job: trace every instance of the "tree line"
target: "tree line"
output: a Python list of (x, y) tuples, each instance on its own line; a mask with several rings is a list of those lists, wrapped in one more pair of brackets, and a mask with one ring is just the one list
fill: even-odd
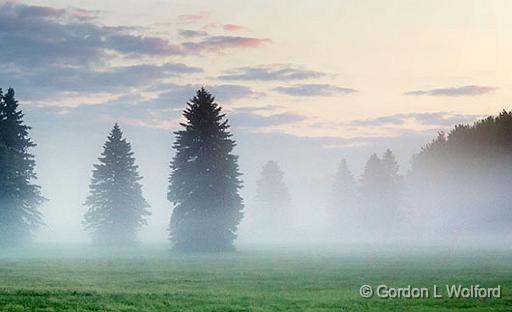
[[(422, 213), (429, 206), (427, 211), (437, 215), (443, 216), (447, 223), (454, 224), (460, 229), (479, 231), (483, 233), (498, 233), (502, 235), (509, 233), (512, 217), (510, 184), (512, 186), (512, 112), (503, 111), (497, 115), (485, 118), (470, 125), (457, 125), (448, 133), (442, 132), (413, 157), (411, 173), (409, 179), (411, 198), (428, 198), (430, 201), (415, 201), (416, 211)], [(422, 215), (418, 217), (429, 217)]]
[[(511, 199), (507, 187), (512, 180), (512, 114), (505, 111), (495, 117), (490, 117), (470, 125), (459, 125), (447, 134), (442, 133), (414, 156), (411, 171), (401, 176), (396, 156), (388, 149), (380, 157), (376, 154), (370, 155), (360, 179), (354, 178), (345, 159), (341, 162), (335, 176), (328, 205), (341, 220), (346, 220), (354, 228), (363, 224), (374, 229), (385, 230), (399, 224), (403, 210), (450, 209), (453, 204), (463, 202), (469, 207), (486, 207), (488, 220), (510, 221), (511, 210), (507, 207)], [(173, 208), (169, 226), (169, 239), (177, 251), (222, 251), (233, 250), (238, 227), (243, 217), (244, 205), (239, 193), (242, 185), (237, 155), (232, 154), (235, 146), (226, 116), (212, 94), (201, 87), (187, 104), (183, 114), (185, 120), (176, 132), (173, 147), (175, 154), (170, 164), (168, 198)], [(93, 168), (93, 174), (84, 204), (87, 208), (82, 224), (95, 243), (109, 246), (133, 244), (137, 242), (137, 232), (146, 222), (149, 206), (142, 193), (141, 178), (131, 146), (116, 122), (107, 138), (97, 164)], [(0, 244), (4, 246), (19, 246), (29, 242), (34, 231), (44, 224), (39, 208), (45, 200), (38, 185), (34, 184), (36, 177), (34, 156), (29, 152), (35, 145), (29, 137), (30, 127), (26, 125), (13, 88), (9, 88), (5, 94), (0, 90)], [(291, 211), (290, 196), (283, 180), (283, 173), (276, 161), (269, 161), (263, 168), (257, 187), (257, 211), (267, 230), (286, 229)], [(463, 197), (452, 189), (466, 191)], [(433, 200), (429, 201), (413, 200), (421, 197)], [(356, 222), (361, 217), (365, 222)]]

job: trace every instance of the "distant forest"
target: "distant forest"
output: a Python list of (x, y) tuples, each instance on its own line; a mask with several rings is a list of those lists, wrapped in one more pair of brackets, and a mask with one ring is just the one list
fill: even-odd
[[(353, 177), (346, 160), (340, 162), (327, 204), (333, 220), (342, 233), (384, 237), (394, 237), (404, 228), (417, 227), (411, 220), (424, 220), (425, 227), (415, 229), (427, 233), (441, 230), (453, 234), (509, 231), (512, 220), (510, 184), (512, 186), (512, 112), (503, 111), (496, 116), (491, 116), (470, 125), (457, 125), (447, 133), (442, 132), (413, 156), (411, 170), (401, 176), (396, 156), (389, 149), (380, 154), (370, 154), (361, 178)], [(235, 145), (226, 117), (212, 95), (202, 87), (189, 101), (184, 111), (185, 121), (175, 133), (174, 149), (176, 153), (170, 165), (168, 189), (168, 197), (172, 211), (169, 229), (169, 238), (176, 251), (220, 251), (233, 250), (239, 224), (244, 215), (244, 204), (239, 192), (242, 186), (238, 157), (232, 153)], [(136, 244), (138, 230), (144, 225), (151, 210), (142, 193), (142, 178), (139, 174), (135, 156), (119, 125), (115, 124), (106, 140), (103, 151), (94, 167), (89, 196), (83, 200), (87, 210), (83, 220), (84, 227), (96, 244), (109, 246)], [(30, 138), (30, 127), (26, 125), (13, 88), (9, 88), (5, 94), (0, 90), (0, 246), (22, 246), (28, 243), (44, 221), (39, 208), (46, 201), (36, 181), (34, 156), (29, 152), (35, 145)], [(258, 207), (254, 222), (263, 232), (285, 235), (293, 207), (278, 162), (269, 160), (263, 168), (257, 190), (256, 203)]]
[[(415, 210), (421, 212), (429, 211), (440, 216), (445, 223), (455, 224), (454, 228), (460, 230), (504, 232), (510, 229), (512, 218), (512, 193), (510, 189), (512, 182), (512, 112), (503, 111), (496, 116), (489, 116), (470, 125), (457, 125), (449, 133), (439, 133), (437, 137), (413, 157), (412, 168), (409, 179), (410, 189), (410, 197), (414, 204)], [(428, 199), (419, 202), (418, 198)]]

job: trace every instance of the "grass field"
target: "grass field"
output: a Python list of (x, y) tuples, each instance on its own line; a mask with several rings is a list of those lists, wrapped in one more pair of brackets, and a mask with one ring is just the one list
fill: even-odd
[[(174, 254), (162, 247), (118, 251), (114, 254), (85, 248), (63, 249), (54, 247), (26, 252), (4, 251), (0, 258), (0, 311), (455, 311), (512, 311), (512, 252), (474, 249), (454, 250), (446, 248), (387, 249), (335, 248), (260, 249), (242, 248), (239, 252), (221, 255), (209, 254), (184, 255)], [(362, 299), (358, 289), (365, 284), (374, 285), (385, 284), (395, 287), (413, 286), (430, 288), (434, 285), (459, 284), (465, 285), (478, 284), (489, 287), (502, 286), (504, 296), (500, 299)]]

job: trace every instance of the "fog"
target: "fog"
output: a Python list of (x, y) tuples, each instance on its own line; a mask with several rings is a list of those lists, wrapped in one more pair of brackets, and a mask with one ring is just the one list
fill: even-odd
[[(435, 136), (435, 132), (423, 135), (371, 140), (367, 145), (329, 147), (329, 138), (301, 138), (280, 134), (254, 133), (242, 128), (232, 127), (232, 131), (238, 144), (234, 152), (238, 155), (244, 186), (241, 192), (245, 204), (244, 217), (239, 227), (237, 245), (266, 244), (327, 244), (397, 243), (459, 244), (466, 242), (481, 244), (499, 244), (510, 241), (510, 211), (507, 207), (491, 210), (488, 206), (478, 206), (478, 197), (497, 193), (489, 190), (510, 180), (507, 175), (500, 174), (500, 180), (495, 180), (487, 172), (484, 178), (472, 177), (480, 182), (466, 185), (444, 183), (437, 193), (417, 191), (410, 173), (412, 156)], [(46, 224), (35, 236), (35, 243), (90, 243), (89, 238), (81, 223), (86, 209), (83, 204), (87, 195), (93, 163), (96, 163), (111, 124), (106, 122), (78, 123), (72, 127), (65, 124), (65, 116), (61, 117), (63, 124), (49, 124), (27, 110), (27, 123), (33, 126), (31, 136), (38, 145), (33, 151), (36, 157), (38, 178), (43, 194), (48, 200), (41, 209)], [(143, 193), (150, 205), (151, 215), (139, 234), (140, 242), (147, 244), (169, 244), (168, 228), (172, 207), (167, 198), (169, 163), (174, 153), (171, 147), (174, 140), (172, 130), (136, 127), (121, 124), (126, 138), (131, 142), (143, 181)], [(380, 157), (387, 148), (392, 150), (398, 161), (403, 182), (402, 203), (388, 211), (371, 209), (361, 203), (332, 205), (332, 190), (336, 172), (341, 160), (345, 158), (356, 183), (360, 183), (369, 156), (375, 152)], [(256, 191), (262, 168), (270, 160), (277, 162), (283, 174), (283, 181), (289, 192), (290, 204), (286, 230), (281, 229), (261, 231), (255, 219), (259, 208)], [(456, 200), (457, 195), (465, 195), (468, 191), (473, 195), (470, 200)], [(504, 197), (497, 197), (493, 203), (503, 205)], [(275, 218), (277, 212), (268, 214), (268, 220)], [(500, 181), (493, 184), (481, 181)]]
[[(426, 152), (421, 152), (440, 130), (449, 131), (458, 123), (471, 121), (498, 110), (509, 100), (507, 59), (495, 56), (508, 55), (508, 33), (499, 30), (508, 29), (508, 7), (496, 4), (486, 7), (474, 4), (430, 3), (379, 4), (375, 10), (357, 1), (334, 1), (320, 5), (293, 2), (293, 10), (278, 11), (273, 0), (254, 7), (239, 3), (205, 5), (204, 1), (177, 3), (170, 1), (124, 3), (117, 1), (84, 1), (71, 8), (65, 1), (37, 1), (0, 1), (0, 35), (6, 38), (1, 60), (0, 88), (15, 88), (25, 124), (31, 127), (30, 138), (38, 145), (28, 151), (35, 156), (37, 182), (46, 201), (40, 209), (45, 223), (34, 235), (35, 243), (88, 244), (92, 242), (82, 223), (92, 174), (112, 125), (118, 121), (133, 150), (150, 216), (138, 234), (141, 243), (170, 245), (168, 229), (173, 207), (167, 197), (177, 122), (187, 102), (202, 85), (213, 93), (230, 122), (243, 183), (244, 216), (238, 228), (236, 245), (279, 244), (297, 245), (314, 244), (417, 243), (510, 242), (512, 215), (508, 185), (512, 182), (511, 116), (505, 114), (499, 124), (490, 123), (476, 129), (462, 128), (449, 144), (440, 143)], [(262, 189), (262, 170), (269, 161), (276, 162), (277, 182)], [(389, 149), (397, 166), (384, 165), (385, 152)], [(338, 30), (333, 41), (332, 30)]]

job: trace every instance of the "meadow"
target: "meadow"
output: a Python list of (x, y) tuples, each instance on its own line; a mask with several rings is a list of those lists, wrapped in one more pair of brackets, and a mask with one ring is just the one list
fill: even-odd
[[(169, 251), (165, 245), (112, 251), (87, 248), (48, 246), (24, 251), (4, 250), (0, 256), (0, 311), (256, 311), (499, 311), (512, 311), (512, 251), (495, 248), (483, 248), (414, 247), (325, 247), (242, 247), (236, 252), (224, 254), (179, 254)], [(489, 287), (501, 286), (504, 293), (502, 299), (398, 299), (360, 298), (359, 289), (363, 284), (376, 285), (385, 284), (394, 287), (414, 286), (430, 288), (434, 285), (457, 284), (467, 285), (476, 284)]]

